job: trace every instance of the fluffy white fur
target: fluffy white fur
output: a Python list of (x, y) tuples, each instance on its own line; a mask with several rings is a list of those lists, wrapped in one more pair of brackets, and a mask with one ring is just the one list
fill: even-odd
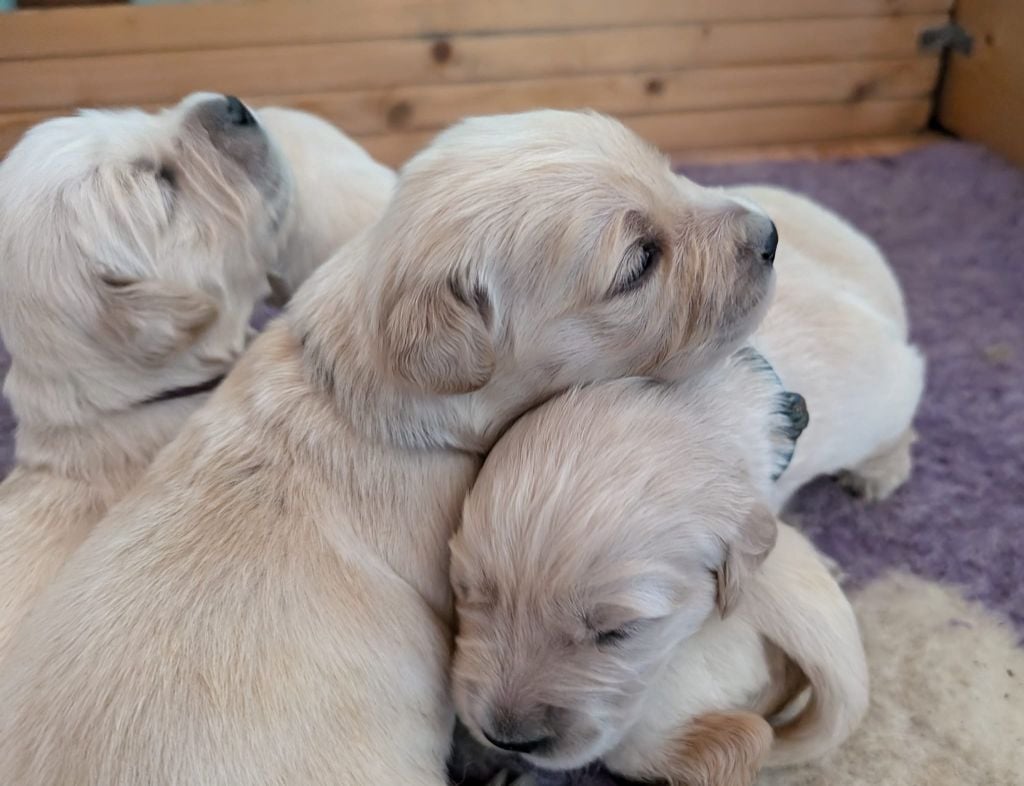
[(908, 342), (908, 327), (902, 293), (894, 275), (876, 244), (839, 217), (806, 197), (763, 185), (725, 189), (733, 197), (751, 200), (765, 210), (778, 227), (780, 239), (775, 262), (778, 280), (774, 301), (751, 343), (772, 363), (786, 387), (805, 396), (811, 421), (798, 442), (792, 462), (768, 497), (777, 511), (801, 485), (821, 474), (840, 474), (851, 489), (872, 499), (884, 498), (905, 481), (911, 472), (912, 421), (924, 386), (924, 360), (916, 348)]
[(453, 716), (447, 681), (451, 642), (447, 543), (482, 454), (514, 418), (538, 400), (583, 380), (645, 372), (679, 375), (716, 361), (743, 340), (763, 313), (773, 276), (761, 257), (770, 222), (726, 197), (673, 177), (665, 160), (619, 124), (597, 115), (542, 112), (467, 121), (444, 134), (406, 166), (383, 218), (312, 275), (283, 318), (267, 328), (212, 397), (72, 557), (20, 630), (0, 678), (0, 768), (9, 786), (330, 784), (442, 784)]
[[(814, 548), (794, 530), (783, 526), (775, 549), (776, 520), (761, 503), (791, 427), (777, 377), (760, 359), (745, 352), (687, 385), (667, 386), (632, 380), (594, 385), (558, 398), (519, 420), (493, 449), (466, 503), (462, 528), (452, 543), (452, 578), (460, 614), (453, 689), (461, 718), (480, 739), (523, 754), (542, 767), (571, 768), (601, 757), (612, 770), (637, 778), (664, 777), (672, 783), (749, 784), (764, 760), (781, 765), (822, 755), (840, 743), (855, 726), (866, 708), (868, 687), (864, 656), (852, 610)], [(810, 683), (810, 701), (774, 731), (760, 718), (783, 710), (794, 696), (794, 664)]]
[(204, 382), (226, 372), (244, 348), (251, 309), (267, 293), (267, 274), (281, 276), (290, 288), (382, 211), (395, 177), (324, 122), (300, 112), (269, 108), (260, 115), (284, 153), (283, 159), (266, 133), (235, 105), (231, 119), (226, 97), (198, 93), (165, 112), (93, 111), (44, 123), (29, 132), (0, 167), (0, 329), (13, 360), (4, 386), (18, 419), (15, 469), (0, 488), (0, 661), (16, 626), (42, 588), (110, 506), (130, 488), (158, 450), (176, 434), (186, 418), (208, 398), (206, 393), (146, 404), (160, 392)]

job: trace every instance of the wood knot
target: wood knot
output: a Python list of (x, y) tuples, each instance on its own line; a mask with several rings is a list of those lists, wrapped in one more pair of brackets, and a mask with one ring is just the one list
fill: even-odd
[(879, 85), (875, 80), (867, 80), (854, 85), (847, 98), (848, 102), (855, 103), (862, 101), (872, 96), (877, 92)]
[(431, 56), (435, 63), (442, 64), (446, 63), (451, 59), (452, 53), (452, 45), (447, 39), (440, 39), (435, 41), (431, 48)]
[(399, 100), (387, 109), (386, 114), (386, 123), (389, 128), (396, 129), (405, 128), (409, 123), (413, 114), (413, 107), (407, 100)]
[(655, 77), (647, 80), (645, 84), (645, 92), (650, 95), (660, 95), (664, 92), (665, 86), (662, 79)]

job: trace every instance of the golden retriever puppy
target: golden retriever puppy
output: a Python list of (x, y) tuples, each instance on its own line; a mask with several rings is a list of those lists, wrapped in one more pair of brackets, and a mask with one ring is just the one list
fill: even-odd
[(394, 171), (374, 160), (366, 151), (337, 128), (321, 118), (302, 111), (278, 107), (265, 107), (256, 112), (260, 123), (266, 130), (287, 162), (293, 184), (292, 201), (280, 232), (281, 239), (276, 261), (271, 267), (270, 282), (278, 301), (286, 300), (310, 274), (342, 245), (378, 218), (392, 195), (396, 180)]
[(773, 226), (760, 214), (672, 175), (665, 159), (618, 123), (599, 115), (546, 111), (463, 121), (406, 164), (384, 216), (312, 275), (283, 316), (261, 335), (212, 397), (72, 557), (20, 631), (0, 679), (0, 768), (9, 786), (263, 785), (442, 784), (454, 717), (447, 681), (452, 636), (447, 544), (483, 454), (512, 420), (538, 401), (578, 382), (639, 372), (679, 375), (715, 362), (749, 333), (762, 314), (772, 281)]
[(792, 464), (768, 494), (773, 508), (780, 509), (795, 490), (819, 474), (838, 474), (850, 489), (872, 500), (887, 497), (908, 478), (911, 470), (912, 421), (923, 391), (925, 365), (922, 356), (908, 340), (908, 324), (900, 286), (881, 252), (873, 242), (833, 213), (806, 198), (778, 188), (751, 186), (726, 189), (727, 194), (757, 203), (779, 227), (780, 239), (775, 262), (778, 280), (774, 301), (751, 342), (774, 366), (786, 386), (804, 395), (811, 415), (809, 427), (798, 442)]
[(0, 661), (16, 626), (36, 596), (108, 507), (130, 488), (158, 450), (176, 434), (184, 420), (202, 404), (245, 346), (250, 312), (268, 290), (267, 275), (280, 275), (292, 286), (383, 210), (394, 176), (324, 122), (300, 112), (267, 108), (261, 116), (285, 151), (283, 159), (261, 123), (235, 98), (200, 93), (163, 112), (93, 111), (44, 123), (29, 132), (0, 167), (0, 330), (13, 359), (4, 387), (18, 418), (17, 466), (0, 488)]
[[(573, 768), (601, 758), (612, 771), (637, 779), (662, 778), (673, 784), (751, 784), (762, 763), (787, 763), (821, 755), (845, 739), (867, 708), (867, 679), (864, 653), (851, 607), (811, 545), (795, 531), (783, 526), (776, 542), (777, 521), (761, 500), (790, 454), (792, 441), (807, 422), (800, 398), (784, 392), (770, 368), (753, 353), (743, 352), (690, 384), (670, 384), (634, 379), (595, 384), (561, 396), (518, 420), (492, 450), (466, 502), (462, 526), (452, 542), (452, 574), (459, 624), (453, 675), (455, 704), (464, 723), (479, 740), (548, 769)], [(793, 712), (791, 702), (802, 686), (801, 674), (811, 683), (809, 703)], [(791, 717), (774, 730), (767, 719), (789, 708)]]

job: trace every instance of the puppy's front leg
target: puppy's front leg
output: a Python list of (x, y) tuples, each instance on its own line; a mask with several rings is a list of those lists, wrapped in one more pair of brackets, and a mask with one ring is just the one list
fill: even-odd
[(881, 501), (887, 498), (908, 480), (911, 474), (913, 462), (911, 450), (918, 437), (913, 428), (908, 428), (897, 440), (857, 466), (839, 473), (839, 482), (850, 493), (871, 502)]
[(662, 770), (658, 776), (665, 778), (671, 786), (752, 786), (772, 743), (773, 731), (767, 720), (754, 713), (737, 711), (701, 715), (687, 724), (663, 752)]

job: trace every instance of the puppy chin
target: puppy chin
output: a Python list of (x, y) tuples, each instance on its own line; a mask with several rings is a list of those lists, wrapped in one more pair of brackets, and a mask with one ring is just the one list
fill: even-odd
[(614, 746), (611, 733), (600, 730), (597, 726), (588, 729), (580, 728), (571, 728), (560, 734), (554, 745), (536, 753), (513, 753), (494, 746), (483, 733), (481, 725), (469, 714), (464, 714), (459, 707), (456, 699), (457, 718), (469, 732), (473, 739), (486, 749), (509, 759), (519, 759), (543, 770), (556, 771), (572, 770), (583, 767), (597, 760)]
[(612, 746), (605, 738), (609, 735), (594, 731), (573, 732), (560, 737), (557, 743), (549, 749), (539, 753), (520, 754), (522, 759), (539, 768), (552, 771), (562, 771), (582, 768), (592, 763), (608, 752)]
[(728, 309), (729, 316), (724, 319), (712, 336), (708, 337), (702, 345), (671, 357), (660, 366), (653, 375), (668, 379), (678, 379), (699, 374), (722, 361), (745, 343), (758, 327), (766, 315), (773, 298), (775, 285), (775, 275), (769, 268), (764, 275), (764, 280), (742, 299), (731, 304)]
[(261, 176), (253, 176), (253, 182), (262, 195), (268, 208), (271, 234), (284, 235), (290, 221), (294, 219), (295, 183), (293, 174), (287, 161), (271, 140), (270, 145), (270, 162)]
[(766, 315), (774, 297), (777, 277), (772, 267), (763, 271), (763, 281), (749, 297), (746, 303), (736, 309), (737, 315), (725, 333), (738, 343), (748, 337), (760, 324)]

